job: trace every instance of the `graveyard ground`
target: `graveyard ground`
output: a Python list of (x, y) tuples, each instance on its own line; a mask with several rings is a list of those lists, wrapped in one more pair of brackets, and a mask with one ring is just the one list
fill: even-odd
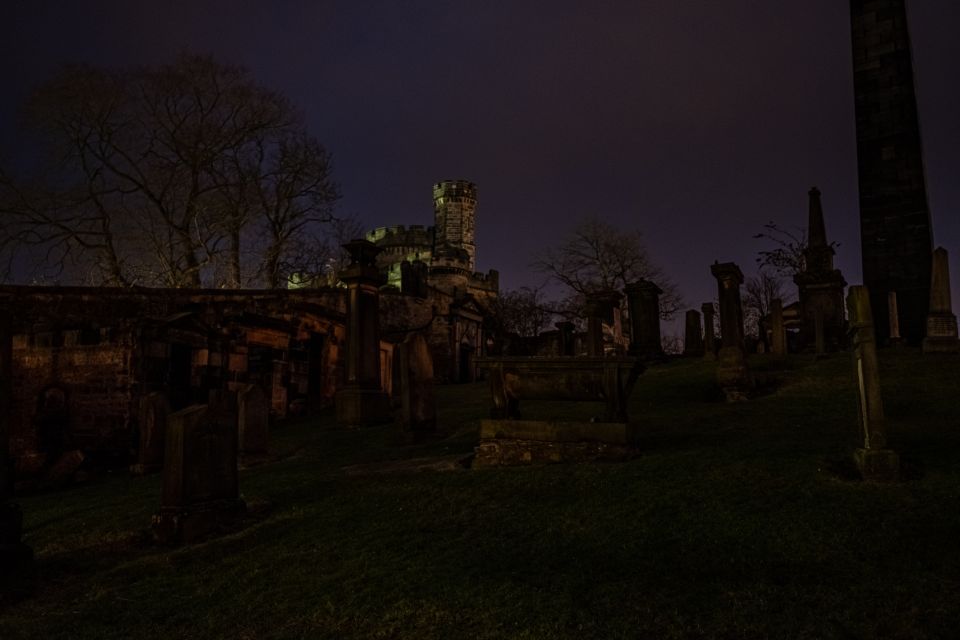
[[(640, 425), (641, 455), (629, 463), (474, 470), (459, 469), (455, 460), (475, 446), (477, 422), (488, 409), (485, 384), (450, 386), (438, 390), (445, 437), (424, 445), (400, 446), (388, 426), (348, 432), (331, 430), (332, 418), (282, 425), (273, 434), (274, 459), (241, 471), (241, 489), (251, 511), (242, 529), (199, 545), (172, 550), (152, 545), (147, 528), (159, 500), (159, 477), (102, 476), (70, 489), (24, 496), (25, 538), (37, 554), (41, 586), (32, 599), (0, 609), (0, 638), (550, 638), (721, 637), (898, 638), (955, 637), (960, 620), (960, 360), (889, 350), (881, 352), (882, 379), (893, 447), (903, 456), (906, 481), (891, 487), (856, 482), (850, 456), (857, 442), (856, 403), (847, 353), (819, 361), (795, 355), (780, 367), (760, 358), (752, 363), (769, 382), (766, 395), (744, 405), (723, 405), (713, 389), (713, 364), (687, 360), (654, 367), (643, 375), (632, 400), (632, 416)], [(593, 405), (545, 404), (525, 406), (525, 417), (590, 414)], [(415, 470), (409, 459), (432, 459), (441, 470)]]

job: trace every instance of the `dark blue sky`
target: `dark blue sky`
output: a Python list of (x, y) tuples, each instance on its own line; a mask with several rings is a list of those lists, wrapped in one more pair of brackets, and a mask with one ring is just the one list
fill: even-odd
[[(500, 269), (503, 286), (512, 288), (541, 280), (528, 267), (532, 253), (559, 240), (578, 218), (596, 213), (619, 227), (642, 229), (653, 257), (674, 277), (691, 307), (716, 295), (708, 267), (715, 259), (736, 261), (751, 276), (760, 242), (751, 238), (768, 219), (784, 225), (805, 225), (807, 189), (816, 184), (823, 190), (829, 236), (841, 243), (837, 260), (850, 283), (860, 282), (857, 188), (848, 3), (842, 0), (766, 1), (759, 0), (501, 1), (382, 1), (76, 1), (4, 0), (0, 17), (0, 63), (6, 87), (0, 100), (0, 132), (5, 156), (22, 150), (23, 138), (16, 133), (16, 109), (28, 91), (66, 61), (118, 66), (166, 61), (185, 49), (249, 67), (260, 82), (284, 92), (305, 112), (312, 132), (331, 150), (344, 195), (341, 211), (358, 215), (370, 226), (432, 223), (431, 183), (444, 178), (467, 178), (479, 184), (478, 267)], [(935, 242), (950, 250), (955, 290), (960, 279), (960, 83), (958, 79), (960, 6), (955, 0), (910, 0), (910, 14)]]

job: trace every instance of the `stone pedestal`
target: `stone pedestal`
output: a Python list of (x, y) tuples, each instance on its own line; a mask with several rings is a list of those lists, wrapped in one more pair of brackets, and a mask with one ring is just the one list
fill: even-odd
[(933, 254), (932, 274), (930, 296), (930, 309), (926, 326), (926, 336), (923, 341), (923, 353), (960, 353), (960, 341), (958, 337), (957, 319), (952, 310), (948, 257), (947, 251), (943, 247), (938, 247)]
[(711, 272), (718, 282), (721, 328), (721, 348), (719, 353), (718, 382), (728, 402), (735, 402), (747, 400), (755, 388), (754, 380), (747, 366), (744, 345), (744, 331), (740, 287), (744, 280), (742, 272), (735, 263), (715, 263), (711, 268)]
[(389, 399), (381, 384), (379, 323), (379, 286), (381, 278), (375, 261), (380, 249), (371, 242), (364, 240), (354, 240), (344, 245), (351, 257), (351, 264), (341, 275), (341, 280), (347, 285), (348, 293), (344, 383), (335, 395), (337, 422), (343, 426), (354, 427), (386, 422), (391, 419)]
[(853, 360), (858, 393), (858, 417), (865, 445), (855, 451), (854, 459), (864, 479), (875, 481), (890, 481), (898, 479), (899, 459), (895, 453), (887, 448), (887, 438), (883, 406), (880, 390), (879, 368), (870, 298), (867, 288), (862, 286), (851, 286), (848, 293), (847, 304), (853, 344)]
[(714, 307), (712, 303), (702, 303), (701, 310), (703, 315), (704, 331), (703, 335), (704, 351), (704, 357), (707, 361), (716, 359), (717, 353), (717, 348), (714, 329)]
[(659, 297), (663, 292), (655, 283), (642, 279), (627, 286), (625, 290), (630, 317), (631, 339), (629, 350), (629, 355), (648, 359), (657, 359), (663, 356), (662, 342), (661, 338)]
[(685, 334), (683, 356), (702, 357), (704, 353), (703, 337), (701, 323), (700, 313), (695, 310), (687, 310), (685, 320)]
[(237, 424), (236, 401), (232, 394), (211, 392), (209, 405), (195, 405), (171, 414), (168, 419), (160, 512), (153, 517), (152, 529), (157, 540), (165, 544), (188, 544), (236, 523), (245, 514), (245, 504), (239, 497), (237, 458)]

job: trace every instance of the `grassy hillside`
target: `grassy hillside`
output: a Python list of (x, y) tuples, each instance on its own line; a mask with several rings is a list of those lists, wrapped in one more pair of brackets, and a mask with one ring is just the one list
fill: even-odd
[[(150, 543), (148, 523), (159, 502), (159, 478), (103, 477), (69, 490), (22, 497), (27, 541), (37, 553), (42, 585), (35, 597), (0, 611), (0, 638), (548, 638), (723, 637), (896, 638), (955, 637), (960, 611), (960, 358), (928, 358), (907, 350), (881, 352), (882, 379), (892, 447), (901, 453), (907, 480), (892, 487), (857, 482), (849, 456), (857, 445), (856, 406), (849, 356), (843, 354), (820, 361), (798, 356), (777, 367), (760, 358), (752, 363), (771, 385), (767, 394), (745, 405), (719, 403), (710, 363), (679, 361), (648, 370), (632, 398), (632, 416), (641, 426), (641, 456), (629, 463), (472, 470), (412, 471), (401, 460), (448, 459), (471, 452), (488, 401), (484, 384), (440, 388), (440, 413), (446, 436), (426, 445), (399, 446), (389, 426), (350, 432), (331, 430), (331, 419), (280, 426), (272, 435), (275, 460), (242, 471), (240, 488), (252, 511), (241, 530), (195, 546), (170, 551)], [(525, 405), (525, 417), (589, 416), (597, 407), (564, 403)]]

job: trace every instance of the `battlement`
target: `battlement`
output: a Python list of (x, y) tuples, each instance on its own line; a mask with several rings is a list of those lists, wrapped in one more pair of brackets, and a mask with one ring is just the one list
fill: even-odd
[(379, 227), (366, 233), (366, 239), (383, 248), (396, 246), (411, 247), (424, 247), (428, 249), (433, 245), (433, 227), (427, 227), (423, 225), (395, 225), (386, 227)]
[(433, 185), (433, 197), (436, 204), (441, 204), (448, 199), (462, 199), (472, 201), (474, 204), (477, 199), (477, 188), (475, 184), (466, 180), (444, 180)]

